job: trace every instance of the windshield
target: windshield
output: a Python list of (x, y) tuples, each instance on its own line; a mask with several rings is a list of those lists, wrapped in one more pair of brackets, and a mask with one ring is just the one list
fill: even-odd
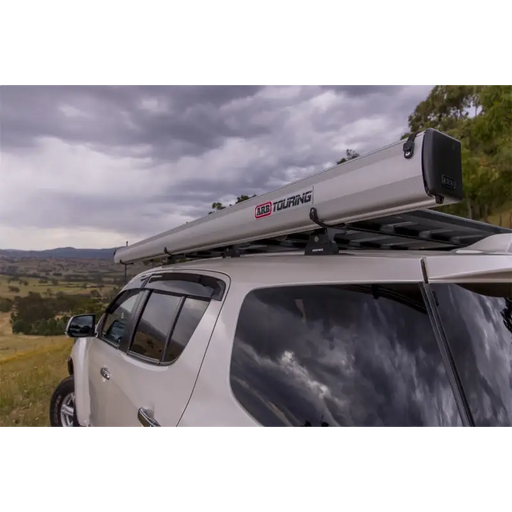
[(461, 425), (460, 417), (422, 296), (418, 285), (394, 284), (373, 286), (330, 286), (326, 285), (281, 287), (251, 291), (244, 301), (237, 326), (230, 369), (231, 386), (235, 396), (245, 409), (264, 426), (418, 426)]
[(512, 283), (501, 284), (469, 285), (442, 284), (432, 285), (439, 304), (439, 309), (453, 357), (459, 373), (476, 426), (512, 426)]

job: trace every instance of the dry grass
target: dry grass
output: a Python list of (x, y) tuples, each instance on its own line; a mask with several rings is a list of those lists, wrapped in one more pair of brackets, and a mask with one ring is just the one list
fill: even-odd
[(56, 386), (67, 374), (66, 361), (72, 346), (72, 340), (64, 336), (49, 337), (35, 336), (13, 335), (9, 319), (9, 314), (1, 313), (0, 321), (0, 426), (49, 426), (48, 411), (51, 396)]
[(70, 339), (65, 338), (58, 340), (52, 345), (36, 349), (29, 352), (17, 354), (0, 360), (0, 426), (49, 426), (49, 407), (51, 395), (60, 381), (67, 376), (66, 360), (71, 351), (72, 343)]
[(37, 336), (13, 335), (9, 337), (0, 337), (0, 362), (5, 359), (15, 355), (19, 355), (36, 350), (53, 346), (69, 338), (62, 336), (50, 336), (52, 337)]

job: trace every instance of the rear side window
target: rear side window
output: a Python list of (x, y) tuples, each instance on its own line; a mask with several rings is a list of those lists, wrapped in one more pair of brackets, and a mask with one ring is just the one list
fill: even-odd
[(373, 287), (347, 287), (313, 286), (264, 289), (254, 291), (247, 296), (242, 307), (237, 327), (231, 361), (230, 378), (233, 393), (242, 406), (263, 426), (458, 426), (462, 424), (456, 404), (419, 288), (414, 285)]
[(437, 297), (438, 307), (454, 360), (476, 425), (481, 426), (512, 426), (512, 283), (473, 285), (440, 284), (431, 286)]
[(187, 297), (156, 291), (152, 291), (145, 305), (135, 331), (129, 353), (136, 354), (157, 364), (174, 362), (183, 352), (195, 331), (209, 304), (209, 300)]
[(130, 351), (148, 358), (160, 361), (164, 353), (166, 342), (170, 334), (171, 329), (179, 309), (182, 299), (178, 296), (154, 292), (150, 296), (143, 311), (142, 315), (138, 323)]
[(173, 362), (180, 356), (196, 329), (207, 308), (209, 302), (205, 300), (199, 300), (192, 298), (186, 298), (182, 307), (177, 321), (171, 335), (164, 359), (165, 362)]

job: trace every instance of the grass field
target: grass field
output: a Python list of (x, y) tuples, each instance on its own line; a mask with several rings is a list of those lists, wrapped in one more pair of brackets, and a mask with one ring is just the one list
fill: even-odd
[[(112, 291), (113, 285), (107, 284), (101, 289), (88, 283), (87, 288), (83, 288), (81, 283), (70, 283), (64, 282), (54, 285), (51, 283), (40, 283), (38, 278), (23, 277), (22, 281), (27, 282), (28, 285), (21, 284), (18, 282), (8, 282), (9, 276), (0, 274), (0, 297), (12, 299), (16, 296), (27, 296), (29, 292), (37, 292), (44, 296), (48, 289), (54, 294), (61, 292), (69, 294), (80, 294), (89, 293), (93, 290), (97, 290), (102, 296)], [(13, 291), (9, 290), (9, 286), (17, 287), (20, 291)]]
[(0, 360), (0, 426), (49, 426), (49, 407), (51, 395), (60, 381), (67, 376), (66, 360), (70, 353), (73, 341), (65, 338), (56, 340), (54, 344), (43, 346), (31, 351), (10, 356)]
[(66, 360), (70, 353), (72, 345), (72, 340), (64, 336), (47, 337), (35, 336), (13, 335), (11, 329), (9, 321), (9, 314), (1, 313), (0, 321), (0, 426), (49, 426), (48, 411), (51, 396), (56, 386), (67, 374)]
[(0, 313), (0, 361), (10, 356), (21, 354), (38, 349), (54, 345), (68, 339), (66, 336), (29, 336), (18, 334), (13, 334), (10, 322), (10, 313)]

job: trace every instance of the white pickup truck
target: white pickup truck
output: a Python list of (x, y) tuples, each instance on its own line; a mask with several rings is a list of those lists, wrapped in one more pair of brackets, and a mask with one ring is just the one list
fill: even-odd
[[(70, 376), (55, 390), (49, 409), (52, 426), (489, 426), (512, 425), (512, 231), (428, 210), (433, 205), (461, 200), (461, 172), (457, 141), (438, 133), (424, 132), (402, 151), (402, 142), (252, 200), (117, 251), (115, 259), (122, 264), (168, 257), (168, 263), (144, 272), (129, 281), (98, 321), (91, 314), (72, 317), (65, 332), (75, 340), (68, 364)], [(177, 257), (191, 261), (175, 263)]]

